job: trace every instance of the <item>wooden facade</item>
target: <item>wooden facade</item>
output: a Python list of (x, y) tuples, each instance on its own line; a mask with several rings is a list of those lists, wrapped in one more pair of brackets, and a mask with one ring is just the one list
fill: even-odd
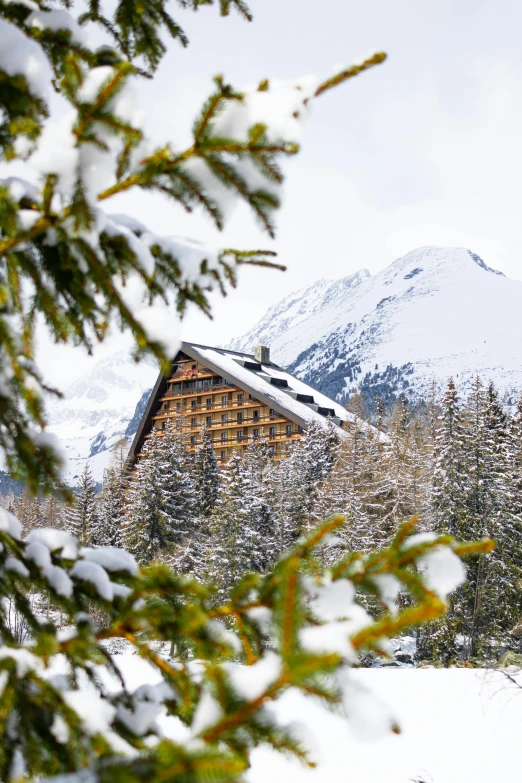
[(329, 418), (342, 434), (347, 422), (355, 418), (345, 408), (291, 375), (271, 361), (268, 348), (259, 346), (254, 355), (190, 343), (182, 343), (181, 349), (173, 361), (171, 371), (166, 377), (160, 373), (128, 455), (127, 467), (131, 469), (140, 455), (145, 441), (154, 428), (160, 431), (166, 427), (169, 419), (177, 425), (180, 421), (186, 445), (192, 451), (196, 450), (200, 441), (202, 426), (207, 425), (219, 463), (224, 464), (234, 450), (243, 450), (256, 439), (262, 438), (267, 441), (275, 459), (280, 459), (288, 453), (293, 442), (300, 439), (311, 421), (324, 423)]
[(224, 463), (233, 450), (244, 450), (252, 441), (262, 438), (266, 440), (275, 458), (279, 458), (287, 453), (292, 442), (302, 436), (303, 428), (244, 390), (180, 351), (173, 365), (173, 371), (167, 382), (165, 393), (159, 398), (160, 406), (152, 418), (154, 428), (160, 430), (164, 428), (168, 419), (181, 417), (182, 429), (186, 443), (190, 450), (195, 450), (200, 443), (201, 428), (207, 425), (219, 463)]

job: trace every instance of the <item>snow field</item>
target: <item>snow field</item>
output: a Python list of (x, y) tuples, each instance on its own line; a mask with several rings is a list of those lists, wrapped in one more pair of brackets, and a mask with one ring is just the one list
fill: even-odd
[[(309, 770), (296, 760), (284, 756), (267, 747), (257, 748), (252, 755), (252, 766), (247, 775), (248, 783), (340, 783), (407, 783), (417, 776), (427, 783), (492, 783), (517, 780), (522, 717), (522, 673), (509, 674), (516, 682), (509, 681), (502, 671), (461, 669), (360, 669), (349, 672), (355, 688), (369, 690), (372, 695), (367, 711), (368, 721), (366, 733), (359, 726), (351, 727), (347, 716), (329, 711), (319, 702), (292, 690), (285, 693), (273, 708), (282, 724), (290, 723), (312, 753), (317, 768)], [(160, 677), (146, 662), (131, 654), (125, 653), (113, 657), (129, 687), (160, 682)], [(165, 734), (178, 741), (187, 741), (190, 731), (177, 720), (164, 715), (157, 718)], [(396, 735), (390, 728), (397, 722), (401, 733)], [(376, 732), (383, 732), (379, 739), (373, 738)]]

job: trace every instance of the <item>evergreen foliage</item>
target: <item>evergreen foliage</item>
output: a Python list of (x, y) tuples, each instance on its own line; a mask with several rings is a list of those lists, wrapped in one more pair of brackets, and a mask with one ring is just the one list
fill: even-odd
[(68, 512), (66, 522), (66, 529), (77, 538), (81, 546), (100, 543), (100, 529), (96, 496), (96, 484), (93, 479), (87, 462), (80, 477), (73, 505)]
[(125, 515), (125, 496), (124, 477), (121, 467), (117, 465), (105, 471), (99, 506), (99, 530), (96, 535), (96, 542), (102, 546), (123, 547), (123, 542)]
[(197, 491), (195, 483), (194, 464), (184, 444), (178, 425), (167, 422), (164, 430), (153, 430), (143, 447), (142, 456), (131, 478), (127, 492), (125, 523), (122, 539), (125, 548), (134, 554), (140, 562), (149, 562), (166, 553), (167, 549), (182, 543), (197, 524)]
[(227, 462), (222, 471), (219, 494), (216, 503), (213, 516), (210, 521), (210, 536), (207, 542), (205, 557), (206, 566), (202, 574), (210, 581), (218, 586), (218, 595), (224, 599), (229, 595), (232, 587), (248, 572), (253, 570), (262, 560), (263, 544), (256, 524), (262, 519), (263, 507), (256, 493), (257, 478), (252, 469), (252, 446), (245, 455), (235, 452)]
[(212, 442), (212, 438), (207, 426), (203, 425), (200, 434), (200, 442), (196, 450), (194, 464), (194, 479), (196, 498), (195, 516), (207, 519), (211, 516), (216, 503), (219, 487), (219, 471), (217, 459)]
[[(486, 551), (490, 544), (456, 544), (447, 535), (427, 541), (414, 535), (414, 521), (403, 526), (388, 547), (371, 556), (352, 552), (326, 571), (319, 566), (315, 551), (344, 521), (334, 516), (283, 556), (266, 575), (244, 574), (224, 604), (213, 590), (159, 565), (139, 571), (133, 558), (122, 550), (78, 548), (76, 540), (65, 531), (33, 530), (24, 542), (18, 521), (3, 509), (0, 514), (0, 673), (2, 688), (0, 695), (0, 776), (2, 780), (36, 779), (77, 772), (72, 782), (93, 775), (103, 783), (116, 780), (181, 783), (211, 781), (241, 782), (253, 749), (262, 743), (292, 753), (310, 764), (306, 751), (291, 730), (275, 719), (269, 706), (292, 687), (339, 709), (349, 709), (353, 721), (360, 718), (351, 688), (350, 668), (359, 656), (380, 652), (389, 636), (444, 612), (447, 589), (459, 585), (464, 573), (457, 556)], [(153, 666), (159, 677), (158, 685), (122, 684), (116, 660), (107, 655), (106, 643), (124, 638), (133, 652)], [(372, 619), (354, 599), (355, 590), (379, 596), (379, 577), (393, 578), (411, 597), (411, 606), (398, 612), (384, 603), (382, 612)], [(26, 599), (28, 589), (49, 594), (66, 627), (72, 626), (76, 632), (62, 634), (51, 617), (44, 624)], [(30, 649), (19, 646), (6, 598), (14, 602), (17, 623), (22, 617), (31, 639)], [(165, 712), (177, 720), (176, 740), (166, 736), (155, 718)], [(442, 583), (423, 564), (444, 562)], [(173, 658), (158, 650), (158, 643), (171, 647)]]

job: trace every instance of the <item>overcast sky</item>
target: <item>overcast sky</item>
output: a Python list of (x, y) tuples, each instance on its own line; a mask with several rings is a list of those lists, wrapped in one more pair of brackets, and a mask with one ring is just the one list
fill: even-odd
[[(336, 67), (357, 62), (371, 52), (382, 49), (390, 55), (386, 63), (316, 100), (299, 156), (287, 165), (287, 180), (275, 243), (262, 236), (246, 210), (237, 211), (221, 238), (203, 217), (190, 216), (157, 197), (135, 194), (119, 198), (110, 211), (131, 213), (158, 232), (184, 235), (237, 247), (272, 247), (288, 269), (287, 273), (250, 269), (242, 274), (238, 289), (225, 301), (214, 301), (215, 321), (190, 316), (184, 325), (183, 339), (220, 345), (252, 326), (280, 297), (321, 277), (340, 278), (364, 267), (375, 273), (413, 248), (430, 244), (467, 246), (481, 255), (488, 264), (522, 280), (522, 156), (520, 151), (522, 136), (522, 5), (514, 0), (364, 0), (251, 0), (255, 21), (249, 25), (235, 14), (222, 20), (213, 9), (177, 13), (192, 41), (187, 51), (172, 43), (155, 81), (142, 93), (150, 135), (183, 144), (192, 117), (211, 87), (210, 78), (220, 72), (239, 89), (266, 77), (292, 77), (310, 73), (328, 77)], [(48, 377), (62, 384), (86, 367), (82, 356), (74, 349), (59, 353), (45, 349)]]

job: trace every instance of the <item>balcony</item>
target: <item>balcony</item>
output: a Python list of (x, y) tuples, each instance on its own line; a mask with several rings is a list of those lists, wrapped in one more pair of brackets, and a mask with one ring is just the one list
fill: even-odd
[[(277, 415), (269, 415), (267, 414), (256, 418), (250, 417), (245, 417), (240, 421), (235, 418), (230, 418), (226, 421), (218, 420), (209, 423), (205, 422), (201, 422), (193, 427), (191, 423), (183, 423), (183, 432), (192, 431), (199, 431), (204, 425), (209, 429), (236, 427), (258, 425), (267, 422), (275, 422), (273, 421), (285, 422), (289, 421), (285, 417)], [(153, 416), (154, 420), (169, 418), (178, 411), (172, 410), (168, 411), (162, 410)], [(190, 407), (180, 413), (185, 418), (189, 418), (193, 412), (198, 412)], [(203, 407), (203, 411), (210, 410)]]
[[(238, 444), (242, 446), (255, 441), (265, 440), (267, 443), (277, 442), (295, 439), (295, 437), (301, 434), (294, 430), (289, 436), (286, 432), (280, 433), (276, 433), (274, 436), (270, 437), (266, 435), (260, 435), (256, 437), (252, 435), (244, 435), (238, 439), (234, 437), (229, 438), (225, 441), (222, 441), (221, 438), (212, 438), (211, 441), (216, 450), (220, 447), (224, 448), (236, 446)], [(191, 447), (196, 447), (202, 444), (202, 440), (198, 439), (194, 442), (188, 442), (187, 445)]]
[[(179, 413), (183, 415), (188, 415), (194, 412), (205, 412), (215, 410), (224, 410), (257, 406), (258, 407), (262, 404), (258, 401), (252, 400), (244, 400), (240, 401), (232, 400), (228, 400), (225, 404), (221, 402), (215, 402), (208, 405), (205, 403), (198, 403), (195, 407), (185, 404), (179, 410), (175, 407), (170, 408), (169, 413), (171, 414)], [(162, 401), (168, 401), (179, 395), (166, 395), (161, 398)], [(276, 414), (276, 418), (280, 417)], [(162, 410), (161, 413), (166, 412)]]

